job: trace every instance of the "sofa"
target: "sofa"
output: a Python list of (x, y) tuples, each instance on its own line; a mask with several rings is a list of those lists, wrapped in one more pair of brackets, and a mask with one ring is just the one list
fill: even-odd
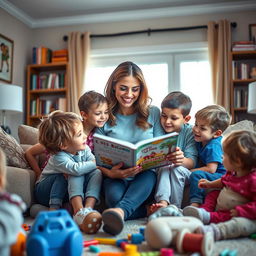
[[(35, 203), (33, 194), (33, 190), (35, 181), (35, 175), (33, 171), (29, 166), (24, 156), (24, 151), (29, 147), (34, 144), (38, 143), (38, 129), (36, 128), (25, 125), (20, 125), (18, 128), (19, 143), (11, 136), (7, 134), (2, 130), (0, 130), (0, 146), (4, 151), (6, 155), (7, 159), (7, 191), (11, 193), (15, 193), (21, 196), (28, 208), (27, 214), (29, 214), (31, 206)], [(223, 135), (225, 136), (231, 132), (235, 130), (256, 130), (255, 124), (253, 122), (246, 120), (237, 123), (229, 126), (226, 130)], [(188, 203), (188, 197), (189, 189), (190, 188), (186, 187), (184, 193), (183, 207)], [(44, 159), (43, 155), (38, 157), (39, 164), (43, 163)], [(105, 206), (101, 204), (98, 210), (102, 210)]]

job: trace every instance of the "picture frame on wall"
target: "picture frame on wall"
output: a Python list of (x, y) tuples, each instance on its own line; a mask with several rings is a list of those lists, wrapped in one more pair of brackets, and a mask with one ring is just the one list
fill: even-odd
[(13, 54), (14, 44), (13, 40), (12, 40), (1, 34), (0, 35), (0, 80), (4, 81), (8, 83), (12, 83), (13, 67)]
[(255, 45), (256, 42), (256, 24), (249, 24), (249, 40), (254, 42)]

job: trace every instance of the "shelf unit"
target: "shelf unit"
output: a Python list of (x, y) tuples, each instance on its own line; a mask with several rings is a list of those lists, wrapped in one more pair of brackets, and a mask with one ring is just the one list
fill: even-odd
[(26, 124), (32, 126), (37, 126), (39, 123), (41, 118), (49, 113), (54, 110), (59, 109), (66, 111), (68, 102), (68, 94), (69, 92), (67, 80), (68, 68), (68, 62), (58, 62), (60, 63), (37, 64), (27, 65), (27, 74), (26, 107)]
[(230, 52), (231, 78), (230, 96), (231, 100), (231, 111), (233, 123), (243, 120), (247, 119), (252, 121), (256, 123), (256, 115), (247, 113), (248, 99), (248, 84), (252, 82), (256, 81), (256, 78), (252, 78), (250, 74), (253, 67), (256, 67), (256, 51), (241, 51), (237, 52)]

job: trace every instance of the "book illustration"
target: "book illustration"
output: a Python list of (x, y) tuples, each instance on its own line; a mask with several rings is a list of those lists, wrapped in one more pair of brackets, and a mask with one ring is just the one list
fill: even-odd
[(148, 169), (155, 168), (166, 165), (171, 164), (166, 158), (166, 155), (174, 151), (176, 147), (178, 134), (176, 133), (172, 133), (142, 141), (141, 141), (136, 144), (131, 143), (106, 136), (98, 134), (94, 134), (94, 152), (97, 164), (97, 165), (102, 166), (109, 168), (121, 162), (125, 163), (124, 164), (123, 168), (127, 168), (135, 166), (141, 166), (144, 170)]

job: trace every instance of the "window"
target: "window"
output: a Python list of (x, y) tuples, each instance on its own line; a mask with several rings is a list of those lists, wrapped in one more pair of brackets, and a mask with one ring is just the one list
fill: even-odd
[(149, 89), (149, 94), (152, 98), (152, 104), (159, 107), (163, 98), (171, 91), (179, 90), (190, 96), (192, 101), (192, 108), (191, 113), (192, 119), (190, 123), (194, 124), (194, 116), (196, 111), (205, 106), (213, 103), (212, 96), (210, 73), (210, 70), (206, 51), (197, 51), (191, 52), (174, 52), (163, 54), (135, 54), (123, 57), (119, 56), (99, 56), (92, 58), (91, 65), (88, 71), (85, 88), (87, 92), (89, 90), (94, 90), (101, 93), (104, 93), (104, 88), (109, 77), (118, 64), (124, 61), (129, 60), (135, 62), (142, 70)]

